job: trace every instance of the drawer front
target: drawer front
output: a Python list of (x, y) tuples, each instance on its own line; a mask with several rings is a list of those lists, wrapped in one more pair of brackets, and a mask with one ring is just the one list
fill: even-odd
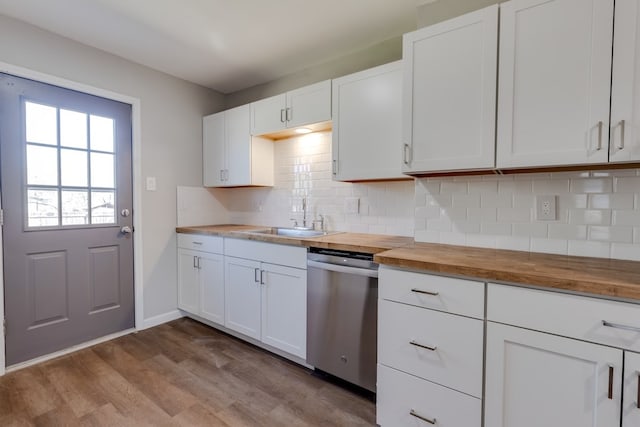
[[(549, 291), (494, 284), (488, 285), (487, 315), (488, 320), (532, 329), (578, 339), (640, 352), (640, 305), (589, 297), (566, 294)], [(636, 331), (619, 328), (614, 325), (636, 328)], [(603, 321), (607, 322), (612, 326), (604, 326)]]
[(307, 252), (306, 248), (302, 247), (260, 242), (250, 240), (236, 239), (225, 239), (224, 251), (225, 255), (241, 258), (257, 260), (268, 263), (293, 267), (303, 269), (307, 269), (306, 262)]
[(434, 420), (436, 426), (445, 427), (479, 427), (481, 423), (481, 400), (432, 383), (378, 364), (377, 377), (377, 422), (381, 427), (426, 426), (431, 424), (412, 415), (412, 410), (415, 415)]
[(181, 248), (221, 254), (223, 253), (223, 237), (203, 235), (179, 233), (177, 236), (177, 246)]
[[(379, 304), (378, 331), (378, 362), (382, 364), (477, 397), (482, 396), (483, 346), (483, 321), (382, 300)], [(431, 350), (420, 345), (435, 348)]]
[(381, 265), (379, 277), (379, 290), (381, 298), (436, 310), (459, 314), (480, 319), (484, 319), (484, 284), (480, 282), (393, 269)]

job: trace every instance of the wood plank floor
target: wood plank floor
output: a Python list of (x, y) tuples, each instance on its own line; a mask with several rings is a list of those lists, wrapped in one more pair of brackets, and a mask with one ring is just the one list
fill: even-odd
[(303, 426), (375, 426), (375, 404), (369, 400), (314, 376), (308, 370), (192, 320), (184, 318), (154, 328), (129, 335), (0, 377), (0, 426)]

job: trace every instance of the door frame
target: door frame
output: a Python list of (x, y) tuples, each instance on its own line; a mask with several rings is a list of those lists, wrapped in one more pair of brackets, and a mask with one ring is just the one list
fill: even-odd
[[(9, 74), (101, 97), (132, 105), (132, 173), (133, 207), (134, 216), (133, 223), (135, 231), (133, 235), (134, 253), (134, 282), (135, 330), (144, 329), (143, 300), (143, 268), (142, 245), (142, 200), (140, 186), (142, 182), (141, 139), (141, 103), (140, 99), (108, 90), (73, 81), (0, 61), (0, 72)], [(5, 318), (4, 307), (4, 286), (3, 245), (0, 243), (0, 377), (6, 373), (5, 344), (5, 332), (1, 322)], [(2, 238), (2, 227), (0, 227), (0, 241)]]

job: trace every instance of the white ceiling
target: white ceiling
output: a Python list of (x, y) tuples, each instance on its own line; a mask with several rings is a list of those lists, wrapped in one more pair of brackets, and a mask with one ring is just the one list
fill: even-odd
[(24, 21), (53, 32), (175, 76), (225, 93), (229, 93), (276, 79), (283, 76), (357, 51), (416, 28), (416, 5), (425, 0), (54, 0), (0, 0), (0, 13)]

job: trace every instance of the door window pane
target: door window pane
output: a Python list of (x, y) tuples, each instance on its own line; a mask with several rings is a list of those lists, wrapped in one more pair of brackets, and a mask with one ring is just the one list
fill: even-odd
[(87, 114), (61, 109), (60, 112), (60, 146), (87, 149)]
[(91, 187), (111, 188), (115, 188), (114, 175), (114, 155), (110, 154), (95, 153), (91, 153)]
[(58, 226), (58, 190), (51, 190), (29, 189), (28, 194), (27, 208), (28, 214), (28, 227)]
[(114, 119), (91, 115), (90, 118), (90, 144), (91, 150), (110, 152), (114, 152)]
[(52, 147), (46, 147), (28, 144), (26, 148), (27, 160), (27, 181), (28, 185), (50, 185), (54, 186), (58, 184), (58, 164), (57, 149)]
[(63, 186), (82, 187), (86, 187), (88, 178), (87, 167), (87, 151), (61, 149), (61, 181)]
[(115, 213), (115, 195), (114, 191), (95, 191), (91, 193), (91, 215), (93, 224), (112, 224), (116, 222)]
[(62, 225), (84, 225), (89, 224), (89, 214), (88, 207), (89, 203), (88, 198), (88, 192), (84, 191), (71, 191), (63, 190), (61, 195), (62, 207)]
[(25, 108), (26, 138), (27, 142), (37, 143), (51, 145), (57, 145), (57, 108), (30, 102), (25, 102)]

